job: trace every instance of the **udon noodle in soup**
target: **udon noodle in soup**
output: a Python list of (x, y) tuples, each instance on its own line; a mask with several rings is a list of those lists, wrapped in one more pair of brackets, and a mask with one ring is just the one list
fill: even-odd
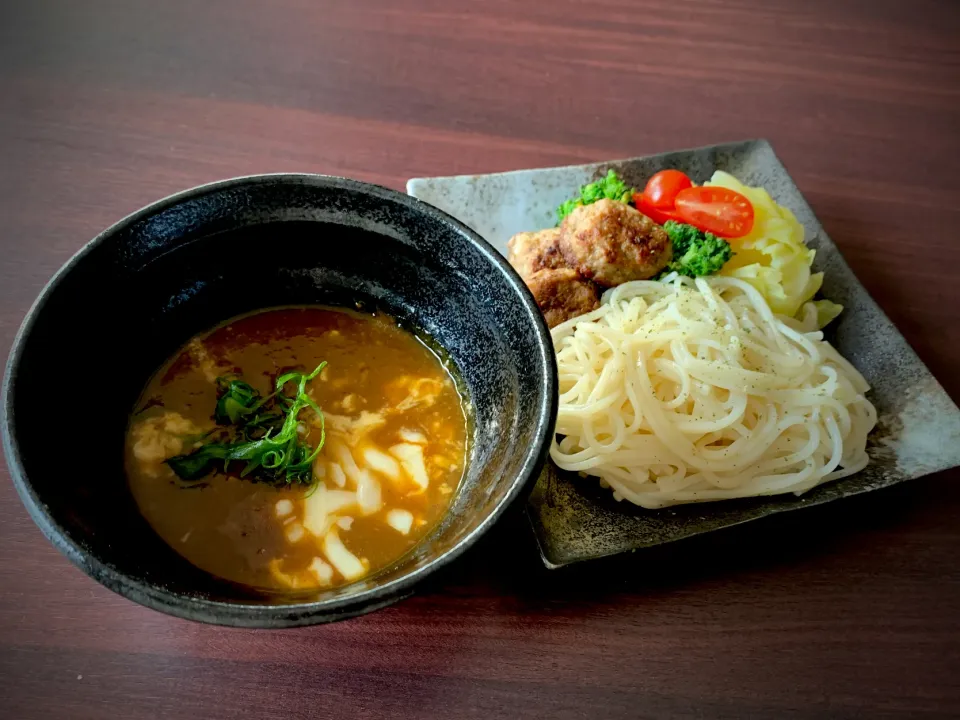
[(299, 590), (330, 587), (351, 582), (389, 566), (411, 550), (444, 516), (464, 472), (467, 447), (467, 421), (460, 393), (443, 358), (389, 317), (325, 308), (285, 308), (240, 317), (190, 341), (150, 380), (131, 420), (126, 440), (126, 467), (131, 490), (144, 517), (168, 544), (197, 567), (226, 579), (260, 588)]

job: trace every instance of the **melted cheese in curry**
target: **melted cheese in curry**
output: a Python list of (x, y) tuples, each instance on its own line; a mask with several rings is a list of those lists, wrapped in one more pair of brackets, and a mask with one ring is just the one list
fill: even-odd
[[(232, 581), (270, 589), (323, 588), (351, 582), (390, 565), (412, 549), (446, 512), (464, 471), (468, 427), (460, 395), (443, 362), (431, 350), (389, 318), (326, 308), (290, 308), (266, 311), (239, 318), (190, 341), (150, 380), (129, 426), (126, 443), (126, 466), (131, 490), (145, 518), (166, 542), (199, 568)], [(219, 377), (236, 374), (266, 397), (278, 376), (292, 369), (310, 371), (324, 360), (329, 364), (307, 387), (307, 394), (322, 408), (327, 440), (312, 466), (313, 483), (277, 486), (239, 477), (239, 472), (218, 470), (197, 483), (181, 481), (165, 461), (198, 449), (217, 427), (213, 417)], [(321, 440), (321, 423), (316, 413), (307, 408), (299, 413), (299, 436), (314, 448)]]

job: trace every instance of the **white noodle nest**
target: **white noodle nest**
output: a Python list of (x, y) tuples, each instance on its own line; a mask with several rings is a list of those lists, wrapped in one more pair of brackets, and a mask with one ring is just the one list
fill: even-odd
[(617, 497), (647, 508), (722, 499), (804, 492), (819, 484), (853, 474), (867, 465), (866, 439), (876, 422), (876, 410), (863, 394), (870, 388), (858, 371), (824, 340), (809, 307), (803, 322), (773, 314), (763, 297), (751, 285), (733, 277), (681, 278), (627, 283), (605, 292), (600, 309), (557, 326), (552, 332), (557, 355), (560, 387), (559, 415), (550, 457), (560, 468), (598, 477)]

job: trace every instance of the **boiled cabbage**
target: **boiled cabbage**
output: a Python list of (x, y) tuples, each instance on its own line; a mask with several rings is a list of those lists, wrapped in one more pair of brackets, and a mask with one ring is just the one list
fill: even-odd
[[(811, 273), (811, 266), (816, 253), (804, 243), (804, 228), (790, 210), (777, 204), (763, 188), (746, 186), (728, 173), (716, 171), (706, 185), (725, 187), (740, 193), (749, 199), (754, 208), (755, 218), (753, 229), (745, 236), (728, 240), (735, 254), (717, 274), (735, 277), (750, 283), (762, 294), (774, 312), (791, 317), (798, 317), (820, 288), (824, 273)], [(827, 301), (816, 301), (818, 326), (822, 327), (838, 315), (843, 307)]]

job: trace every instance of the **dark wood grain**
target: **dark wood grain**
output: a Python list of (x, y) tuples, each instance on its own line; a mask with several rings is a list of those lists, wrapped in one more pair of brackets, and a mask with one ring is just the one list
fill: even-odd
[[(560, 0), (377, 0), (331, 3), (308, 0), (43, 1), (0, 4), (0, 356), (5, 355), (25, 311), (53, 271), (101, 228), (161, 195), (221, 177), (268, 171), (309, 171), (348, 175), (400, 188), (410, 176), (478, 172), (622, 157), (748, 137), (768, 137), (861, 279), (952, 395), (960, 398), (960, 203), (960, 5), (949, 0), (879, 1), (672, 0), (571, 2)], [(360, 718), (915, 717), (960, 715), (960, 474), (951, 471), (920, 482), (643, 553), (552, 573), (542, 569), (523, 516), (517, 511), (418, 597), (374, 615), (333, 626), (282, 632), (227, 630), (172, 619), (118, 598), (81, 574), (41, 538), (0, 470), (0, 716), (14, 718)], [(82, 459), (63, 457), (64, 473), (86, 473)]]

